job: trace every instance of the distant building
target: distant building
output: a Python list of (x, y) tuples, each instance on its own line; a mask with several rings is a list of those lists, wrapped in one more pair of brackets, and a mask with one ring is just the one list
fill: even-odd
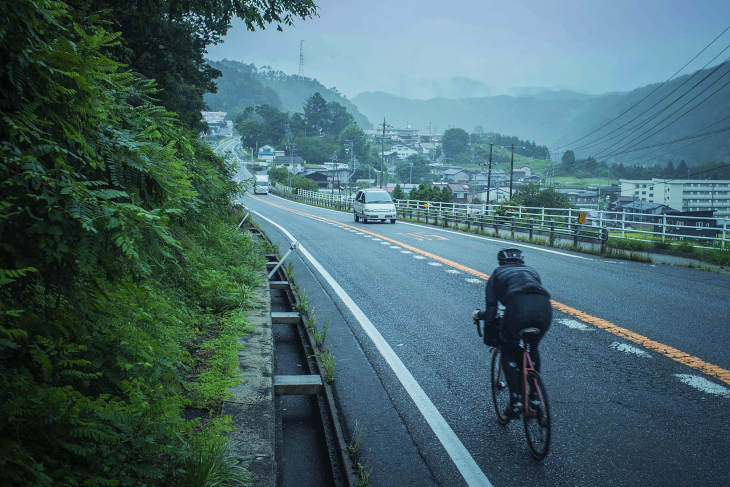
[(715, 216), (730, 216), (730, 180), (708, 180), (666, 179), (654, 178), (650, 180), (631, 180), (621, 179), (621, 196), (631, 196), (638, 200), (663, 204), (681, 212), (704, 211), (712, 211)]
[(264, 145), (258, 149), (258, 160), (270, 163), (273, 161), (276, 152), (274, 147), (269, 145)]

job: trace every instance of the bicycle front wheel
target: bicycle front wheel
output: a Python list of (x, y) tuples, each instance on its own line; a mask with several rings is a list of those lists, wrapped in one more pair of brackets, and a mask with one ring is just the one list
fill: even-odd
[(500, 424), (505, 425), (511, 420), (504, 413), (510, 402), (510, 394), (501, 364), (501, 348), (493, 348), (491, 367), (491, 390), (494, 409)]
[(539, 460), (544, 458), (548, 452), (551, 436), (551, 422), (550, 409), (546, 390), (543, 381), (537, 372), (532, 371), (527, 373), (527, 400), (525, 404), (524, 421), (525, 432), (529, 448), (534, 458)]

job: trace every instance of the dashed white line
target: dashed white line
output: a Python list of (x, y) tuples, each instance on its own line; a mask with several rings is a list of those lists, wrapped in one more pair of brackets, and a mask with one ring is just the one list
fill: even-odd
[(702, 377), (688, 374), (675, 374), (676, 377), (682, 382), (703, 392), (727, 398), (730, 398), (730, 389), (719, 385)]
[(590, 331), (594, 329), (587, 325), (576, 320), (570, 319), (559, 319), (558, 322), (572, 329), (576, 329), (584, 331)]
[(412, 258), (420, 260), (425, 259), (427, 258), (424, 256), (416, 255)]
[(468, 278), (467, 277), (466, 282), (478, 284), (481, 284), (483, 281), (479, 279), (475, 278)]
[(442, 266), (443, 264), (436, 262), (430, 262), (427, 264), (435, 267)]
[(650, 354), (643, 350), (639, 348), (623, 343), (618, 342), (614, 342), (609, 346), (616, 350), (632, 354), (643, 357), (652, 358), (651, 354)]
[(401, 253), (406, 254), (410, 254), (413, 252), (405, 250), (403, 251), (401, 251)]
[(447, 269), (446, 271), (447, 273), (456, 274), (460, 274), (461, 272), (457, 270), (453, 269)]

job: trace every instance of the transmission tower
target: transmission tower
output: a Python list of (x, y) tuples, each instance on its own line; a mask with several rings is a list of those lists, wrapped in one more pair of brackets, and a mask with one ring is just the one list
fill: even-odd
[(299, 67), (299, 71), (298, 75), (300, 81), (303, 81), (304, 73), (304, 61), (303, 44), (304, 40), (300, 40), (300, 46)]

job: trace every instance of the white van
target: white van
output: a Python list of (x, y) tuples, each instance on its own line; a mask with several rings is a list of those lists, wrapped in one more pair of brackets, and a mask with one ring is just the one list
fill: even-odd
[(268, 194), (269, 190), (269, 175), (256, 175), (254, 183), (254, 194)]
[(356, 222), (362, 219), (363, 223), (373, 220), (380, 220), (382, 221), (389, 220), (393, 225), (396, 221), (396, 208), (389, 193), (383, 189), (377, 188), (372, 188), (368, 189), (363, 189), (359, 190), (353, 203), (354, 218)]

